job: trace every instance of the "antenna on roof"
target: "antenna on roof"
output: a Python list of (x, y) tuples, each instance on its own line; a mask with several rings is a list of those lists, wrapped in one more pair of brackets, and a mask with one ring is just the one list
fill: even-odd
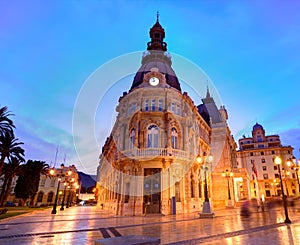
[(158, 23), (159, 21), (159, 12), (158, 10), (156, 14), (157, 20)]
[(59, 146), (59, 144), (56, 149), (55, 158), (54, 163), (54, 167), (55, 169), (57, 158), (58, 152)]

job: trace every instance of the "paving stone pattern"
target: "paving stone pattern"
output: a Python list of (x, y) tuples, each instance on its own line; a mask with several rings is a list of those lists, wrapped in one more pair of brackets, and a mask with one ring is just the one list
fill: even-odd
[(0, 221), (0, 244), (9, 244), (14, 245), (25, 244), (56, 244), (63, 245), (90, 244), (94, 245), (95, 241), (103, 238), (107, 239), (117, 237), (121, 239), (132, 235), (159, 238), (162, 244), (171, 244), (175, 245), (188, 244), (209, 244), (218, 245), (251, 244), (255, 245), (266, 244), (270, 244), (274, 245), (285, 244), (295, 245), (300, 244), (300, 213), (296, 208), (289, 210), (289, 214), (292, 224), (288, 225), (283, 222), (285, 218), (283, 208), (278, 207), (270, 212), (252, 212), (250, 217), (241, 217), (239, 209), (232, 209), (214, 210), (216, 218), (200, 219), (198, 213), (183, 215), (171, 215), (167, 216), (157, 215), (152, 215), (129, 217), (119, 217), (111, 214), (96, 207), (81, 206), (79, 207), (71, 207), (63, 211), (59, 211), (56, 215), (51, 214), (51, 209), (40, 211), (35, 211), (32, 213), (19, 216)]

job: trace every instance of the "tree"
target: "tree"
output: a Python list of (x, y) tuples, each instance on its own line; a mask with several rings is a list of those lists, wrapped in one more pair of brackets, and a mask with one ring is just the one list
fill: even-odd
[[(18, 177), (14, 191), (15, 193), (16, 198), (22, 199), (21, 200), (21, 206), (25, 206), (24, 205), (26, 201), (30, 196), (30, 191), (31, 193), (30, 187), (31, 189), (31, 184), (29, 180), (24, 174), (24, 171), (23, 174)], [(24, 164), (23, 166), (25, 166)]]
[(45, 161), (28, 160), (26, 164), (24, 166), (22, 175), (21, 175), (17, 181), (17, 183), (15, 189), (15, 193), (17, 198), (22, 198), (25, 203), (26, 199), (30, 197), (30, 205), (33, 206), (35, 197), (38, 190), (40, 179), (40, 175), (49, 175), (49, 165), (44, 162)]
[(25, 161), (23, 157), (24, 157), (24, 149), (19, 146), (25, 144), (22, 142), (18, 142), (18, 138), (15, 138), (14, 134), (13, 133), (5, 132), (4, 134), (0, 136), (0, 151), (1, 155), (0, 162), (0, 174), (1, 176), (3, 166), (6, 158), (15, 157), (19, 159), (21, 161)]
[(12, 182), (13, 178), (17, 175), (20, 175), (22, 172), (22, 165), (19, 165), (23, 162), (21, 160), (15, 157), (12, 157), (9, 161), (9, 163), (5, 163), (4, 167), (3, 168), (4, 181), (0, 197), (0, 207), (1, 205), (2, 207), (7, 200), (8, 195), (9, 197)]
[(38, 190), (40, 179), (40, 175), (44, 175), (48, 176), (49, 174), (49, 165), (47, 164), (43, 161), (34, 161), (30, 160), (27, 162), (29, 169), (30, 167), (30, 173), (32, 184), (31, 202), (30, 203), (33, 207), (34, 203), (34, 199)]
[(8, 116), (14, 115), (9, 112), (7, 107), (5, 105), (4, 107), (0, 107), (0, 136), (2, 136), (6, 133), (11, 133), (13, 132), (13, 128), (15, 128), (15, 127), (12, 120), (8, 118), (10, 117)]

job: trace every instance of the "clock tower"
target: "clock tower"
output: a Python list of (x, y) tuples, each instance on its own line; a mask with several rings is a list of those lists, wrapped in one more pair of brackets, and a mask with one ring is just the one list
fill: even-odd
[(157, 15), (156, 23), (152, 27), (149, 32), (151, 41), (147, 43), (147, 51), (144, 52), (142, 59), (142, 64), (135, 76), (132, 84), (131, 91), (136, 88), (141, 87), (171, 87), (181, 92), (181, 89), (179, 81), (174, 71), (171, 66), (172, 64), (171, 57), (167, 50), (167, 45), (164, 41), (165, 35), (165, 31), (159, 22), (158, 15)]
[(116, 110), (118, 114), (110, 136), (107, 140), (100, 155), (99, 176), (99, 195), (98, 203), (103, 203), (103, 208), (114, 212), (119, 215), (138, 215), (152, 213), (171, 214), (176, 207), (176, 213), (187, 213), (200, 211), (203, 200), (202, 192), (203, 184), (199, 178), (199, 166), (194, 164), (198, 153), (210, 152), (210, 137), (211, 129), (198, 112), (193, 101), (186, 92), (182, 93), (179, 81), (172, 67), (171, 55), (167, 51), (167, 45), (164, 41), (165, 32), (160, 23), (157, 15), (156, 21), (150, 30), (150, 40), (147, 44), (147, 49), (143, 54), (140, 67), (134, 76), (131, 88), (120, 97)]

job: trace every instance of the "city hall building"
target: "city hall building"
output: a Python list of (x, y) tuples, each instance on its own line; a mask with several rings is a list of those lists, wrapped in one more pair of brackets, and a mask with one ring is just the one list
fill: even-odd
[[(116, 110), (118, 114), (111, 133), (103, 146), (97, 173), (98, 206), (119, 215), (139, 215), (151, 213), (167, 214), (201, 212), (204, 196), (208, 195), (212, 207), (224, 207), (228, 205), (232, 205), (242, 197), (234, 190), (244, 184), (243, 175), (245, 171), (241, 168), (237, 168), (236, 153), (236, 144), (227, 125), (228, 114), (224, 106), (217, 108), (208, 88), (202, 88), (207, 90), (206, 97), (202, 99), (202, 105), (196, 105), (187, 93), (182, 91), (178, 77), (172, 67), (172, 61), (170, 56), (167, 52), (167, 45), (164, 41), (165, 33), (158, 19), (150, 30), (151, 41), (147, 43), (147, 49), (142, 58), (141, 66), (134, 76), (131, 88), (120, 97)], [(224, 178), (223, 172), (227, 171), (235, 173), (228, 178)], [(209, 155), (213, 155), (213, 161), (208, 161)], [(231, 192), (232, 197), (229, 203), (228, 192)]]

